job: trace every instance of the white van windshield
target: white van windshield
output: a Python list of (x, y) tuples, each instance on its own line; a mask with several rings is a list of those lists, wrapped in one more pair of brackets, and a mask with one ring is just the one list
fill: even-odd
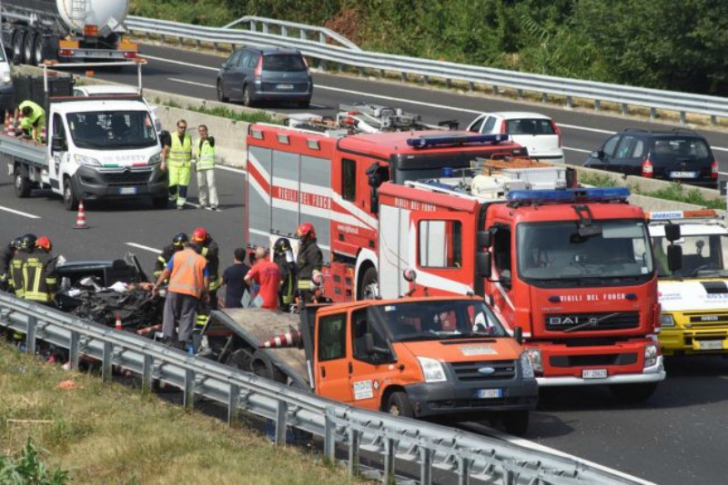
[(95, 112), (71, 113), (67, 115), (69, 130), (74, 143), (77, 147), (104, 150), (110, 150), (144, 148), (155, 146), (158, 142), (153, 122), (148, 112), (144, 111), (101, 111)]

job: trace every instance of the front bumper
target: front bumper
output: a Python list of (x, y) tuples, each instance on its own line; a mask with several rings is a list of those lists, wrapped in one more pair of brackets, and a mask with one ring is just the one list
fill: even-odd
[(146, 197), (151, 197), (155, 198), (168, 196), (168, 179), (165, 173), (161, 171), (159, 164), (141, 169), (132, 169), (126, 168), (110, 170), (100, 170), (86, 166), (79, 167), (71, 180), (75, 194), (81, 200), (112, 199), (120, 199)]
[(630, 374), (621, 374), (613, 375), (598, 379), (588, 379), (570, 376), (558, 377), (541, 377), (537, 378), (538, 384), (543, 387), (558, 386), (606, 385), (619, 384), (635, 384), (657, 382), (663, 381), (666, 377), (666, 373), (664, 367), (663, 356), (658, 356), (656, 365), (645, 369), (642, 373)]
[(697, 329), (687, 329), (679, 326), (673, 327), (662, 327), (661, 332), (658, 337), (663, 349), (663, 354), (667, 356), (678, 355), (709, 355), (724, 354), (728, 353), (728, 325), (724, 324), (720, 326), (716, 325), (711, 328)]
[[(404, 388), (413, 406), (416, 417), (452, 416), (457, 417), (461, 416), (465, 419), (471, 419), (474, 414), (535, 409), (538, 401), (538, 386), (535, 379), (513, 379), (506, 381), (495, 381), (463, 384), (449, 382), (412, 384)], [(474, 397), (476, 392), (485, 389), (502, 389), (502, 397), (494, 398), (480, 398)]]

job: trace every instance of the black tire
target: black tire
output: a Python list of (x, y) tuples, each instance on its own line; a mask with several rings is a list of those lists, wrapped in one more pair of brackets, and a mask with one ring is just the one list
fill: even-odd
[(614, 385), (610, 386), (610, 390), (614, 396), (621, 404), (630, 405), (640, 404), (645, 402), (653, 395), (657, 388), (658, 383), (644, 383), (642, 384), (634, 384)]
[(248, 372), (252, 371), (251, 367), (252, 363), (252, 355), (248, 350), (244, 349), (238, 349), (233, 352), (229, 355), (225, 361), (225, 365), (229, 366), (236, 369), (241, 370)]
[(399, 416), (403, 417), (414, 418), (414, 409), (406, 393), (402, 391), (395, 391), (389, 395), (384, 411), (394, 416)]
[(13, 57), (13, 61), (20, 64), (24, 63), (24, 48), (26, 33), (24, 29), (19, 28), (15, 30), (13, 35), (12, 48)]
[(259, 351), (257, 351), (253, 354), (251, 366), (254, 374), (276, 382), (285, 384), (288, 380), (287, 376), (277, 367), (270, 361), (266, 355)]
[(153, 197), (152, 200), (153, 207), (157, 209), (162, 209), (167, 208), (169, 203), (168, 196), (164, 195), (166, 196), (160, 197)]
[(26, 63), (30, 65), (34, 65), (34, 46), (36, 35), (32, 30), (29, 30), (26, 35), (24, 40), (23, 53), (23, 58)]
[(358, 290), (357, 300), (374, 299), (379, 298), (378, 276), (376, 268), (370, 267), (365, 272), (362, 278), (362, 282)]
[(37, 34), (35, 37), (33, 49), (33, 63), (38, 66), (42, 65), (45, 60), (46, 60), (45, 56), (44, 41), (42, 34)]
[(250, 90), (248, 86), (246, 84), (243, 88), (242, 100), (243, 104), (247, 107), (253, 107), (255, 103), (254, 102), (250, 94)]
[(15, 172), (15, 179), (14, 184), (16, 197), (21, 198), (26, 198), (30, 196), (31, 189), (31, 185), (30, 181), (28, 177), (23, 176), (21, 168), (17, 168)]
[(74, 211), (78, 209), (78, 199), (75, 193), (70, 179), (66, 178), (63, 184), (63, 200), (64, 206), (67, 211)]
[(307, 100), (298, 101), (297, 104), (298, 108), (305, 109), (309, 108), (311, 100), (309, 99), (305, 99)]
[(501, 415), (501, 421), (507, 433), (518, 436), (522, 436), (526, 434), (528, 429), (530, 418), (530, 413), (526, 410), (519, 411), (510, 411)]
[(217, 96), (217, 100), (221, 102), (227, 102), (228, 98), (224, 96), (224, 92), (222, 84), (222, 81), (218, 78), (216, 90)]

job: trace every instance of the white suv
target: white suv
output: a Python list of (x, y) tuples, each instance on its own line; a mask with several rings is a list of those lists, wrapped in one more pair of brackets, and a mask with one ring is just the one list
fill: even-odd
[(495, 112), (493, 113), (484, 113), (479, 116), (468, 126), (467, 130), (485, 134), (494, 134), (505, 133), (509, 134), (512, 141), (526, 148), (530, 157), (542, 161), (561, 163), (565, 162), (559, 128), (551, 118), (542, 114), (527, 112)]

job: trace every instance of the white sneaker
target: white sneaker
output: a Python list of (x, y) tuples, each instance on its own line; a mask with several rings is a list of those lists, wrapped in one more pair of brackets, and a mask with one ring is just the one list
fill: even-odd
[(207, 210), (213, 211), (216, 209), (210, 206), (205, 206), (203, 207)]

